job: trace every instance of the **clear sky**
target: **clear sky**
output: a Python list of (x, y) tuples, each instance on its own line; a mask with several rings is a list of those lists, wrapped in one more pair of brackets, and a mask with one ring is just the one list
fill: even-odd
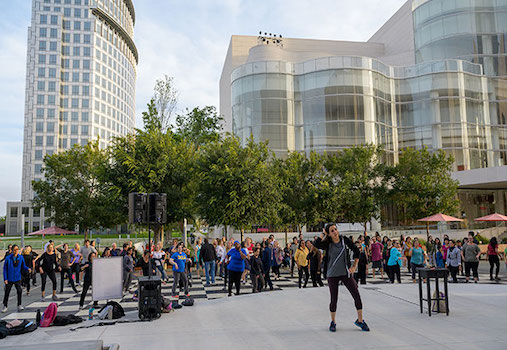
[[(231, 35), (256, 35), (260, 30), (280, 34), (286, 37), (341, 40), (366, 41), (406, 0), (269, 0), (133, 0), (136, 12), (135, 40), (139, 53), (138, 76), (136, 90), (136, 112), (137, 126), (141, 127), (141, 113), (152, 95), (155, 80), (166, 74), (174, 77), (179, 94), (178, 111), (197, 106), (214, 105), (218, 108), (219, 80), (223, 63)], [(32, 0), (0, 0), (1, 9), (0, 22), (0, 216), (5, 215), (6, 201), (21, 200), (21, 179), (27, 32), (30, 21)]]

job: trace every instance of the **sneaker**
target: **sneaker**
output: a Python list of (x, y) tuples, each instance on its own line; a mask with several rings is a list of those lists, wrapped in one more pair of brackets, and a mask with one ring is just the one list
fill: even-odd
[(60, 299), (55, 295), (53, 295), (52, 298), (53, 301), (57, 301)]
[(497, 281), (498, 281), (502, 280), (498, 277), (495, 277), (496, 282)]
[(8, 311), (8, 307), (6, 306), (4, 306), (2, 310), (2, 313), (6, 313)]
[(368, 331), (366, 332), (370, 331), (370, 330), (368, 326), (364, 320), (360, 323), (356, 318), (356, 320), (354, 324), (359, 327), (360, 327), (362, 331)]
[(86, 306), (85, 305), (81, 305), (78, 307), (82, 310), (86, 308)]
[(329, 327), (329, 331), (334, 332), (336, 332), (336, 323), (333, 321), (332, 320)]
[(479, 282), (476, 280), (473, 282), (477, 284)]
[(42, 296), (41, 299), (42, 302), (46, 301), (45, 300), (45, 296)]
[(30, 294), (29, 290), (28, 292), (27, 290), (26, 295), (29, 296)]
[(17, 307), (17, 311), (20, 312), (24, 310), (24, 307), (20, 305)]

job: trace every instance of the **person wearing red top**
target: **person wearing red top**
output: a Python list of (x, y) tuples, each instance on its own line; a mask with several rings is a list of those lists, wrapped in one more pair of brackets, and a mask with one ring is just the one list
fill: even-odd
[(381, 237), (377, 235), (374, 239), (374, 241), (371, 245), (372, 267), (372, 274), (374, 279), (375, 277), (375, 269), (380, 269), (382, 279), (384, 278), (383, 275), (384, 272), (382, 264), (382, 252), (384, 247), (382, 243), (381, 242)]
[[(498, 246), (497, 239), (496, 237), (492, 237), (488, 246), (487, 252), (488, 256), (488, 260), (490, 265), (490, 280), (501, 280), (498, 276), (500, 267), (500, 263), (498, 253)], [(493, 278), (493, 271), (495, 267), (496, 264), (495, 278)]]

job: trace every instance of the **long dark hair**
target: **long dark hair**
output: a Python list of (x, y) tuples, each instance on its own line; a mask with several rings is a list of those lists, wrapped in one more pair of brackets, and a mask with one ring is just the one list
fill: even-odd
[(490, 241), (490, 245), (494, 248), (496, 248), (498, 245), (497, 239), (496, 237), (492, 237)]

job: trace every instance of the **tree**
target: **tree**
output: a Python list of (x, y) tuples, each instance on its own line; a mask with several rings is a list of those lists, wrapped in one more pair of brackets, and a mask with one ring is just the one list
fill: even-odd
[(157, 112), (156, 115), (160, 123), (160, 128), (164, 131), (168, 130), (171, 125), (171, 118), (175, 111), (176, 110), (178, 93), (174, 86), (174, 78), (164, 74), (164, 79), (158, 79), (154, 87), (155, 93), (152, 99)]
[[(180, 221), (192, 214), (192, 205), (194, 193), (191, 186), (194, 180), (193, 169), (195, 150), (194, 146), (186, 140), (176, 140), (170, 131), (165, 133), (156, 128), (144, 128), (147, 130), (137, 130), (135, 135), (129, 135), (115, 140), (111, 148), (111, 158), (109, 175), (126, 203), (129, 192), (155, 192), (167, 194), (167, 216), (168, 222)], [(155, 240), (162, 240), (161, 225), (154, 225)]]
[(33, 187), (36, 194), (33, 203), (35, 208), (45, 208), (46, 213), (50, 213), (50, 220), (59, 226), (73, 230), (79, 225), (79, 229), (84, 231), (86, 239), (89, 229), (108, 227), (124, 222), (125, 218), (121, 209), (122, 204), (120, 194), (112, 183), (107, 180), (108, 160), (107, 151), (99, 149), (98, 140), (85, 146), (74, 145), (70, 150), (44, 157), (44, 165), (43, 169), (44, 179), (39, 181), (33, 181)]
[(459, 206), (459, 202), (457, 198), (457, 190), (459, 183), (451, 177), (452, 165), (454, 161), (452, 155), (448, 154), (441, 150), (431, 153), (425, 148), (418, 150), (408, 148), (403, 151), (400, 156), (399, 161), (394, 170), (394, 177), (393, 186), (390, 192), (390, 197), (401, 209), (401, 216), (406, 220), (415, 220), (438, 213), (445, 213), (452, 215), (457, 212)]
[(230, 225), (243, 232), (254, 225), (265, 224), (272, 222), (276, 219), (278, 202), (280, 202), (280, 196), (277, 186), (276, 177), (270, 164), (270, 160), (273, 155), (269, 150), (266, 143), (255, 143), (252, 137), (245, 147), (241, 147), (239, 139), (233, 136), (227, 136), (221, 141), (216, 140), (203, 146), (197, 162), (197, 191), (198, 195), (196, 201), (198, 212), (208, 225)]
[(319, 209), (320, 203), (319, 188), (321, 188), (323, 179), (323, 156), (311, 151), (309, 157), (302, 153), (292, 152), (284, 159), (276, 159), (273, 164), (277, 174), (280, 191), (282, 199), (279, 208), (278, 217), (280, 223), (287, 234), (288, 226), (292, 225), (296, 225), (299, 233), (301, 230), (301, 226), (315, 224), (320, 217)]
[(215, 106), (207, 106), (203, 108), (196, 107), (191, 110), (187, 109), (185, 114), (178, 115), (176, 118), (176, 126), (174, 132), (176, 137), (180, 139), (186, 139), (194, 143), (198, 147), (210, 142), (220, 140), (221, 136), (221, 132), (223, 125), (224, 118), (217, 114)]
[(367, 145), (355, 146), (341, 151), (327, 159), (327, 167), (332, 178), (332, 182), (337, 188), (335, 192), (339, 205), (339, 211), (343, 220), (352, 223), (361, 223), (366, 231), (367, 224), (372, 218), (379, 219), (381, 209), (385, 201), (387, 190), (387, 185), (385, 173), (386, 166), (381, 162), (383, 151), (381, 148), (371, 144)]

